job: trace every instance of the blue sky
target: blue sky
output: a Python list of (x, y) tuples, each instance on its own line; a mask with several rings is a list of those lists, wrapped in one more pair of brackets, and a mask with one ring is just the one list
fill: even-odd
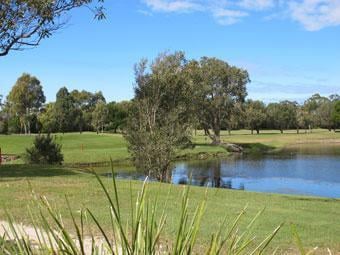
[(267, 102), (287, 99), (301, 101), (317, 92), (327, 95), (340, 92), (340, 0), (162, 0), (106, 0), (107, 20), (100, 22), (94, 21), (92, 15), (86, 8), (73, 11), (69, 18), (70, 22), (68, 26), (50, 38), (43, 41), (39, 47), (21, 52), (11, 52), (8, 56), (0, 58), (0, 94), (7, 95), (17, 78), (24, 72), (32, 73), (41, 80), (48, 101), (54, 101), (57, 90), (62, 86), (66, 86), (70, 89), (83, 89), (91, 91), (102, 91), (109, 102), (133, 98), (133, 65), (144, 57), (152, 59), (160, 52), (167, 50), (171, 51), (180, 50), (184, 51), (189, 59), (204, 56), (218, 57), (232, 64), (245, 68), (249, 71), (252, 82), (248, 86), (249, 98), (260, 99)]

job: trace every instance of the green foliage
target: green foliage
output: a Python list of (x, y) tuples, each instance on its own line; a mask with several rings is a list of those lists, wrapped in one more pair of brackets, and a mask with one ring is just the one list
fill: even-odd
[(277, 129), (278, 129), (282, 132), (286, 129), (296, 128), (297, 126), (297, 102), (283, 101), (279, 103), (272, 103), (267, 106), (267, 122), (272, 125)]
[(101, 19), (105, 18), (103, 6), (100, 4), (91, 9), (89, 5), (93, 2), (101, 3), (105, 0), (57, 0), (53, 1), (49, 0), (2, 0), (0, 4), (0, 57), (5, 56), (12, 50), (22, 50), (28, 47), (33, 47), (39, 45), (40, 41), (49, 37), (66, 24), (65, 16), (73, 9), (83, 6), (86, 6), (93, 11), (96, 18)]
[[(250, 82), (248, 72), (245, 70), (230, 65), (226, 62), (215, 58), (202, 57), (199, 62), (193, 61), (188, 65), (189, 73), (195, 86), (195, 93), (193, 94), (195, 107), (197, 107), (196, 112), (200, 123), (215, 144), (220, 144), (220, 133), (223, 122), (230, 120), (235, 108), (237, 104), (243, 102), (247, 94), (246, 89), (246, 84)], [(212, 135), (209, 131), (212, 130)]]
[(51, 135), (47, 134), (49, 135), (40, 135), (36, 136), (34, 140), (33, 145), (31, 148), (27, 148), (26, 151), (25, 158), (28, 163), (39, 164), (61, 164), (63, 161), (63, 155), (61, 152), (61, 145), (60, 145), (53, 139)]
[(255, 130), (259, 133), (260, 128), (262, 127), (266, 120), (266, 107), (263, 102), (259, 101), (248, 100), (245, 105), (245, 116), (247, 127), (251, 130), (252, 134), (254, 129)]
[(28, 74), (24, 74), (20, 77), (19, 77), (9, 94), (7, 99), (10, 112), (11, 116), (19, 116), (20, 120), (20, 124), (24, 127), (25, 134), (29, 133), (31, 132), (32, 116), (37, 113), (42, 105), (46, 99), (44, 95), (42, 87), (39, 80), (35, 77)]
[(167, 181), (172, 161), (176, 155), (176, 150), (186, 146), (190, 143), (192, 115), (188, 114), (191, 104), (190, 98), (193, 92), (192, 87), (186, 76), (185, 69), (186, 61), (183, 52), (177, 52), (173, 54), (164, 54), (159, 56), (150, 67), (151, 73), (146, 73), (147, 63), (144, 59), (136, 68), (136, 80), (135, 97), (133, 101), (127, 125), (125, 137), (129, 144), (128, 148), (132, 156), (134, 164), (139, 170), (143, 171), (148, 175), (161, 181)]
[(338, 101), (336, 101), (334, 105), (334, 110), (332, 114), (332, 120), (337, 124), (335, 125), (340, 126), (340, 100)]
[(108, 114), (109, 114), (107, 106), (104, 102), (101, 102), (97, 103), (93, 112), (92, 113), (92, 123), (98, 134), (101, 130), (102, 134), (104, 131), (104, 127), (106, 124), (108, 120)]
[(62, 87), (58, 92), (56, 96), (56, 101), (54, 107), (54, 111), (56, 122), (57, 120), (58, 131), (63, 132), (72, 131), (74, 123), (75, 117), (76, 109), (74, 105), (74, 100), (73, 98), (68, 91), (66, 87)]
[(115, 103), (117, 102), (112, 102), (108, 104), (107, 105), (109, 113), (108, 114), (108, 130), (113, 130), (116, 134), (118, 129), (123, 130), (126, 126), (126, 124), (128, 116), (129, 111), (131, 107), (131, 102), (129, 101), (121, 101), (123, 102)]

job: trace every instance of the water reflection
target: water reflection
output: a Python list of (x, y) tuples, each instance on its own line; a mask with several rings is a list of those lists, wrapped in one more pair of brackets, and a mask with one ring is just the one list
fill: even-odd
[[(172, 180), (173, 184), (203, 186), (230, 189), (289, 194), (298, 194), (320, 196), (334, 198), (340, 198), (340, 156), (322, 155), (303, 155), (292, 153), (287, 153), (282, 155), (273, 155), (262, 157), (251, 157), (247, 156), (233, 157), (226, 159), (220, 159), (177, 163), (172, 172)], [(117, 174), (118, 178), (144, 180), (145, 175), (135, 172), (131, 172), (127, 173), (123, 171)]]

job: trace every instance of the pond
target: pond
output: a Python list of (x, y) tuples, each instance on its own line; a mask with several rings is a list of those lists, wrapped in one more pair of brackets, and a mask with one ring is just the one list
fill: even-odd
[[(332, 198), (340, 198), (340, 155), (336, 153), (325, 154), (303, 153), (299, 150), (274, 155), (256, 156), (237, 156), (224, 159), (218, 159), (199, 161), (177, 162), (172, 172), (172, 183), (177, 184), (201, 186), (261, 192), (304, 195), (325, 197)], [(121, 170), (117, 174), (117, 178), (136, 179), (143, 180), (145, 176), (137, 172)]]

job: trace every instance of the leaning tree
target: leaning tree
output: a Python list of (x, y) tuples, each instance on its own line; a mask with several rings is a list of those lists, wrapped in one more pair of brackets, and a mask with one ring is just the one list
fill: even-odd
[[(6, 56), (10, 51), (17, 50), (23, 50), (29, 47), (38, 46), (42, 39), (49, 37), (57, 31), (64, 27), (68, 20), (67, 15), (71, 10), (83, 6), (85, 6), (94, 12), (95, 18), (100, 19), (105, 18), (104, 11), (102, 4), (104, 0), (0, 0), (0, 56)], [(91, 6), (95, 1), (97, 4)]]

